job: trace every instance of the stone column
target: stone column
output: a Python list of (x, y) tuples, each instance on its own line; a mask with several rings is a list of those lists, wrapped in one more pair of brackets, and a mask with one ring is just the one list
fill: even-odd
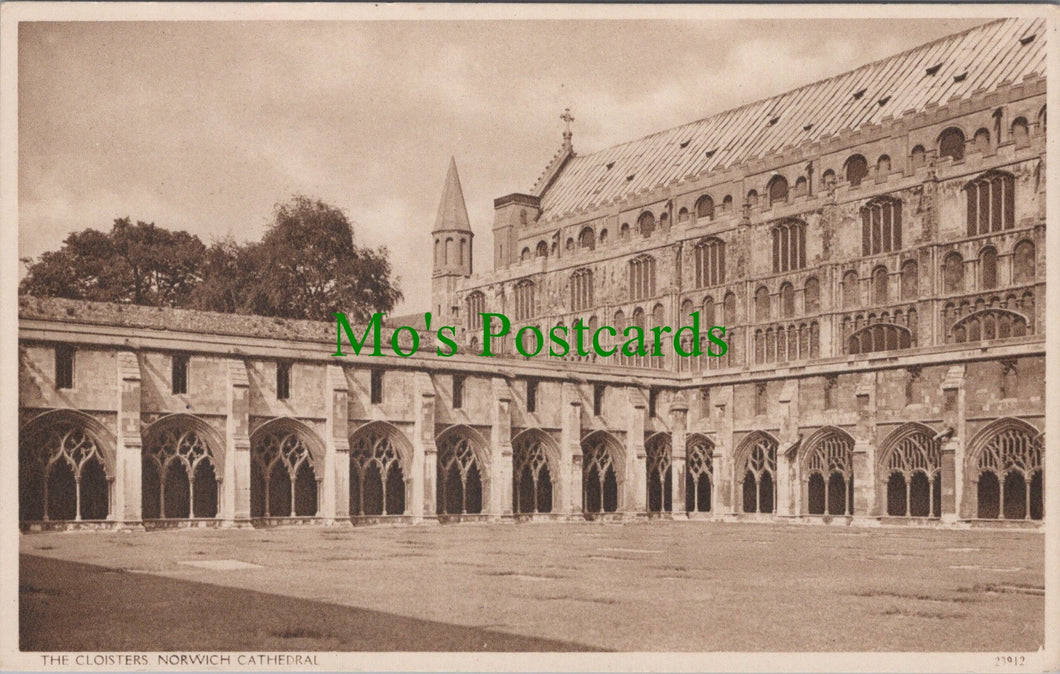
[(249, 420), (249, 380), (243, 359), (233, 359), (228, 361), (227, 375), (226, 428), (226, 440), (224, 479), (222, 494), (222, 517), (228, 525), (249, 526), (251, 514), (250, 488), (251, 484), (251, 454)]
[(142, 527), (142, 446), (141, 423), (141, 373), (137, 355), (131, 351), (119, 351), (117, 359), (119, 392), (117, 422), (118, 431), (114, 470), (110, 487), (111, 505), (108, 518), (122, 527)]
[(781, 516), (794, 516), (799, 514), (799, 489), (800, 485), (798, 473), (799, 449), (800, 437), (798, 433), (798, 380), (786, 380), (783, 386), (778, 400), (780, 421), (779, 438), (779, 445), (777, 453), (776, 498), (776, 515)]
[(630, 416), (626, 436), (626, 456), (624, 470), (624, 488), (622, 510), (629, 514), (644, 514), (647, 508), (646, 479), (646, 460), (644, 440), (647, 409), (647, 401), (644, 393), (639, 387), (629, 387)]
[(343, 367), (338, 364), (328, 364), (326, 375), (326, 416), (325, 423), (326, 441), (325, 478), (323, 482), (323, 501), (322, 513), (328, 523), (343, 526), (352, 526), (349, 510), (349, 451), (348, 406), (348, 384)]
[(716, 429), (716, 442), (712, 457), (713, 488), (712, 493), (712, 516), (732, 515), (736, 510), (732, 494), (733, 477), (732, 454), (734, 450), (733, 425), (733, 407), (734, 387), (730, 385), (722, 387), (713, 387), (711, 395), (714, 408), (714, 425)]
[(965, 365), (954, 365), (949, 368), (942, 384), (943, 396), (943, 421), (945, 437), (941, 445), (941, 468), (942, 490), (941, 517), (943, 522), (954, 522), (960, 517), (969, 518), (973, 516), (964, 502), (964, 472), (967, 448), (965, 370)]
[(498, 521), (505, 515), (512, 516), (512, 497), (513, 449), (511, 443), (511, 392), (507, 381), (501, 377), (494, 377), (491, 382), (493, 399), (491, 407), (492, 412), (490, 441), (491, 447), (489, 508), (488, 512), (490, 521)]
[(876, 473), (874, 450), (876, 443), (876, 372), (862, 373), (855, 389), (857, 419), (853, 435), (855, 440), (852, 459), (854, 487), (853, 512), (855, 517), (876, 517), (883, 514), (878, 496), (880, 489)]
[(579, 515), (583, 513), (582, 494), (581, 404), (581, 399), (576, 385), (570, 382), (563, 382), (561, 394), (560, 471), (557, 482), (560, 486), (560, 513), (568, 515)]
[(415, 377), (415, 417), (412, 441), (413, 455), (411, 470), (412, 480), (412, 501), (410, 511), (414, 522), (433, 521), (436, 514), (436, 492), (437, 450), (435, 442), (435, 395), (433, 383), (428, 372), (416, 372)]
[(683, 392), (678, 392), (670, 406), (671, 436), (672, 453), (671, 458), (672, 487), (671, 491), (672, 505), (672, 512), (675, 517), (687, 517), (686, 498), (686, 448), (688, 405)]

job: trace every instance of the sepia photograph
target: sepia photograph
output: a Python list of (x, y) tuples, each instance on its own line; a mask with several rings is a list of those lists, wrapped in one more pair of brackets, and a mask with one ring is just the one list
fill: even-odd
[(1046, 403), (1058, 380), (1050, 350), (1047, 215), (1056, 216), (1057, 188), (1048, 189), (1046, 116), (1057, 14), (1051, 6), (316, 5), (4, 2), (0, 10), (3, 388), (0, 400), (0, 669), (46, 671), (360, 670), (897, 671), (1049, 671), (1058, 669), (1056, 479), (1044, 471), (1058, 416)]

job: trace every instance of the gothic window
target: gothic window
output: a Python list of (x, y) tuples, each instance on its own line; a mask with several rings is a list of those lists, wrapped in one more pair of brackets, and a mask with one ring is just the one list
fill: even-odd
[(638, 230), (642, 236), (649, 237), (655, 231), (656, 221), (654, 216), (650, 211), (646, 211), (638, 217), (637, 226)]
[[(714, 300), (712, 296), (709, 295), (704, 298), (701, 314), (701, 326), (711, 326), (716, 325), (715, 320), (715, 309)], [(685, 316), (681, 316), (684, 318), (689, 314), (685, 311)]]
[(514, 318), (518, 321), (525, 321), (536, 315), (535, 292), (535, 284), (527, 278), (517, 283), (514, 290), (514, 301), (515, 305)]
[(702, 195), (695, 204), (696, 217), (697, 221), (701, 219), (712, 220), (714, 216), (714, 203), (712, 198), (708, 195)]
[(1020, 242), (1015, 246), (1013, 258), (1013, 283), (1029, 283), (1035, 281), (1035, 245), (1030, 241), (1025, 240)]
[(784, 282), (780, 289), (781, 318), (792, 317), (795, 313), (794, 290), (792, 283)]
[(1022, 147), (1029, 143), (1029, 128), (1026, 118), (1020, 117), (1013, 121), (1011, 129), (1011, 136), (1017, 147)]
[(908, 327), (887, 323), (875, 323), (856, 331), (847, 338), (847, 354), (854, 355), (885, 351), (890, 351), (910, 348), (913, 344), (912, 332)]
[(747, 452), (743, 464), (742, 479), (743, 513), (773, 513), (776, 509), (774, 494), (777, 442), (760, 433), (758, 438)]
[(755, 317), (756, 321), (761, 322), (767, 321), (771, 319), (769, 290), (763, 286), (758, 288), (755, 294)]
[(820, 311), (820, 283), (816, 277), (810, 277), (805, 281), (804, 288), (804, 309), (803, 313), (808, 314), (816, 313)]
[(981, 152), (985, 152), (990, 149), (990, 132), (985, 128), (981, 128), (975, 132), (973, 141), (975, 150)]
[(579, 311), (593, 306), (593, 274), (590, 269), (584, 268), (574, 272), (571, 277), (571, 311)]
[(910, 259), (905, 261), (901, 267), (901, 299), (904, 301), (914, 300), (918, 298), (919, 294), (918, 283), (918, 263), (914, 260)]
[(924, 166), (926, 163), (926, 149), (921, 145), (916, 145), (911, 152), (911, 162), (914, 169)]
[(995, 430), (980, 450), (977, 465), (978, 470), (977, 491), (977, 517), (983, 519), (1027, 519), (1040, 520), (1043, 516), (1043, 465), (1042, 461), (1043, 447), (1042, 436), (1035, 436), (1029, 431), (1013, 425)]
[(483, 493), (482, 474), (475, 453), (472, 439), (468, 434), (457, 430), (446, 433), (438, 442), (437, 469), (437, 512), (442, 515), (448, 514), (457, 515), (481, 513), (483, 506)]
[(969, 182), (965, 187), (967, 210), (967, 232), (969, 236), (1013, 228), (1015, 224), (1014, 191), (1014, 177), (1010, 174), (997, 171), (991, 171)]
[(686, 449), (686, 512), (711, 512), (711, 497), (713, 477), (713, 465), (712, 461), (713, 445), (708, 439), (699, 435), (693, 435), (688, 438)]
[(183, 428), (177, 423), (168, 423), (157, 429), (152, 429), (143, 446), (142, 481), (142, 509), (144, 519), (175, 518), (210, 518), (216, 516), (218, 509), (217, 467), (212, 450), (204, 438), (194, 430)]
[(723, 312), (722, 321), (727, 325), (731, 325), (735, 324), (737, 319), (736, 312), (736, 296), (732, 291), (726, 293), (723, 303)]
[(1023, 336), (1030, 332), (1027, 320), (1022, 314), (1002, 309), (984, 309), (965, 316), (954, 323), (950, 330), (954, 343), (960, 343)]
[(983, 248), (979, 255), (980, 277), (980, 290), (993, 289), (997, 287), (997, 254), (996, 249), (991, 246), (988, 246)]
[(629, 276), (630, 298), (635, 301), (655, 296), (655, 259), (646, 255), (635, 258), (629, 262)]
[(783, 176), (777, 175), (772, 178), (768, 185), (768, 193), (771, 206), (779, 202), (782, 203), (788, 201), (788, 182)]
[(888, 175), (891, 169), (891, 158), (885, 154), (878, 158), (876, 166), (876, 173), (878, 177)]
[(350, 514), (356, 516), (401, 515), (405, 513), (405, 479), (400, 456), (390, 435), (370, 426), (357, 432), (350, 440), (350, 473), (349, 478), (350, 498), (349, 502)]
[(963, 259), (959, 253), (955, 251), (950, 253), (944, 258), (943, 267), (944, 292), (948, 293), (954, 293), (963, 292), (964, 288), (964, 266)]
[(552, 479), (542, 439), (534, 434), (523, 434), (513, 442), (513, 512), (518, 514), (547, 513), (552, 512), (553, 490)]
[(862, 224), (862, 254), (868, 256), (898, 250), (902, 248), (902, 204), (901, 200), (885, 197), (870, 200), (861, 210)]
[(524, 262), (531, 259), (531, 252), (529, 247), (523, 247), (520, 257), (520, 260)]
[(671, 444), (669, 436), (665, 435), (655, 435), (646, 444), (647, 508), (648, 512), (668, 512), (672, 510), (672, 493)]
[(591, 250), (595, 250), (595, 234), (590, 227), (586, 227), (581, 230), (578, 239), (578, 243), (580, 248)]
[(481, 314), (485, 311), (485, 297), (483, 293), (479, 291), (475, 291), (468, 295), (466, 301), (466, 307), (467, 323), (470, 330), (475, 331), (479, 330), (482, 326), (482, 318)]
[(656, 327), (665, 325), (665, 311), (662, 304), (657, 304), (653, 307), (652, 314), (652, 327)]
[(939, 517), (941, 513), (941, 450), (938, 442), (926, 431), (917, 428), (902, 433), (897, 441), (883, 454), (881, 475), (886, 481), (887, 514), (891, 516), (908, 517)]
[(24, 521), (105, 520), (109, 511), (109, 486), (102, 449), (94, 438), (77, 421), (65, 421), (46, 423), (42, 421), (20, 434), (19, 447), (20, 460), (19, 469), (20, 519)]
[(55, 347), (55, 385), (57, 389), (69, 389), (73, 388), (74, 361), (75, 351), (73, 346), (65, 344), (60, 344)]
[(772, 231), (773, 249), (773, 272), (780, 272), (801, 269), (806, 266), (805, 241), (805, 234), (806, 224), (798, 220), (787, 220), (773, 227)]
[(873, 300), (875, 304), (880, 305), (888, 303), (888, 273), (886, 268), (881, 266), (875, 269), (872, 276), (873, 282)]
[(309, 448), (297, 431), (276, 430), (252, 437), (251, 513), (253, 517), (314, 516), (318, 509), (318, 486)]
[(943, 159), (948, 157), (953, 159), (953, 161), (962, 161), (964, 157), (965, 145), (965, 138), (963, 132), (959, 129), (955, 127), (951, 127), (942, 132), (939, 138), (939, 158)]
[(725, 282), (725, 245), (723, 241), (713, 237), (699, 242), (695, 247), (694, 254), (696, 287), (703, 287), (716, 285)]
[(833, 431), (815, 442), (807, 450), (804, 460), (805, 473), (807, 477), (807, 513), (817, 515), (849, 515), (853, 513), (853, 477), (852, 460), (853, 444), (848, 436)]
[(189, 357), (185, 354), (174, 354), (171, 358), (171, 390), (173, 394), (186, 394), (188, 383), (188, 371)]
[(851, 309), (859, 307), (859, 281), (857, 272), (853, 270), (849, 270), (843, 275), (842, 284), (842, 294), (843, 300), (842, 304), (844, 309)]
[(852, 186), (859, 186), (868, 173), (868, 164), (866, 159), (861, 155), (854, 155), (847, 159), (844, 168), (846, 181)]
[(594, 434), (582, 442), (583, 460), (583, 511), (587, 513), (614, 512), (618, 510), (618, 492), (617, 475), (610, 445), (602, 434)]

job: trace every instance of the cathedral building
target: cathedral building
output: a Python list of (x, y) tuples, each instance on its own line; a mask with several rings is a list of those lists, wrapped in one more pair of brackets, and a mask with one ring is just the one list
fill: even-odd
[[(461, 354), (334, 358), (334, 324), (20, 297), (20, 519), (25, 529), (400, 522), (619, 519), (778, 519), (832, 523), (1039, 526), (1043, 516), (1044, 384), (1045, 379), (1046, 29), (1042, 19), (1004, 19), (944, 38), (838, 76), (617, 146), (583, 154), (575, 151), (569, 111), (561, 147), (530, 190), (494, 199), (492, 269), (475, 270), (471, 227), (455, 162), (450, 164), (432, 233), (434, 325), (457, 325)], [(681, 327), (698, 311), (702, 327), (725, 327), (725, 355), (580, 355), (521, 357), (508, 336), (498, 358), (480, 358), (483, 312), (505, 313), (513, 328), (554, 326)]]

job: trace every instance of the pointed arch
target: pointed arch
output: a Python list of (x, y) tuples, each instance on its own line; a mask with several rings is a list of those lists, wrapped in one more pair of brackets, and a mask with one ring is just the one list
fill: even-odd
[(700, 433), (690, 433), (686, 439), (686, 512), (709, 512), (713, 510), (712, 504), (714, 487), (714, 476), (713, 453), (716, 445), (709, 437)]
[(142, 510), (144, 519), (191, 518), (216, 517), (219, 511), (220, 485), (224, 475), (225, 443), (219, 432), (199, 417), (185, 413), (176, 413), (158, 419), (143, 431), (141, 480)]
[(1031, 424), (1015, 417), (1003, 417), (988, 424), (969, 442), (964, 469), (965, 481), (965, 516), (983, 519), (1040, 520), (1044, 514), (1044, 496), (1042, 489), (1044, 478), (1044, 434)]
[(746, 513), (762, 513), (767, 514), (776, 512), (776, 455), (779, 443), (775, 436), (765, 431), (757, 430), (747, 435), (737, 446), (734, 456), (734, 503), (742, 500), (742, 511)]
[(558, 504), (562, 502), (562, 491), (557, 481), (561, 473), (561, 463), (559, 446), (549, 434), (539, 428), (527, 428), (516, 434), (511, 441), (513, 452), (513, 469), (512, 473), (513, 485), (512, 497), (513, 513), (520, 514), (547, 513), (556, 510)]
[(854, 438), (847, 432), (834, 426), (825, 426), (816, 430), (802, 443), (799, 465), (802, 476), (802, 509), (804, 514), (819, 515), (853, 515), (853, 456)]
[(608, 431), (598, 430), (589, 433), (581, 439), (582, 459), (582, 505), (584, 513), (616, 512), (625, 507), (623, 489), (625, 481), (625, 452), (621, 443)]
[(666, 432), (657, 432), (645, 439), (646, 468), (647, 508), (649, 512), (667, 512), (672, 511), (672, 440), (670, 434)]
[(884, 515), (900, 517), (939, 517), (941, 512), (942, 477), (941, 448), (936, 431), (924, 424), (917, 422), (908, 422), (893, 431), (880, 446), (877, 459), (877, 485), (880, 503), (884, 504)]
[(250, 435), (251, 453), (251, 517), (315, 516), (319, 513), (320, 484), (324, 475), (325, 445), (316, 433), (303, 422), (287, 416), (268, 420), (256, 428)]
[(489, 443), (480, 432), (465, 424), (455, 424), (444, 429), (436, 436), (437, 456), (437, 511), (439, 515), (479, 514), (488, 511), (490, 471)]
[(351, 517), (363, 515), (402, 515), (410, 501), (411, 473), (413, 449), (410, 441), (397, 427), (385, 421), (376, 420), (361, 425), (349, 435), (349, 487), (350, 491), (349, 510)]

